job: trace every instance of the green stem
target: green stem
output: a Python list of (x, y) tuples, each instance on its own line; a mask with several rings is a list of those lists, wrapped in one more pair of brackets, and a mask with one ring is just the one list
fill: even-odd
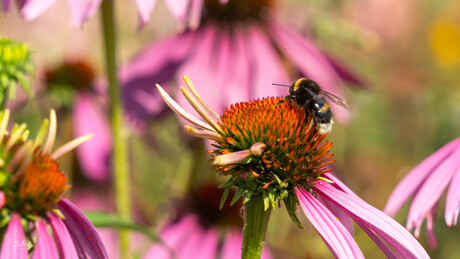
[(264, 204), (263, 195), (253, 195), (250, 200), (244, 206), (244, 219), (243, 238), (242, 255), (242, 259), (260, 259), (262, 254), (266, 232), (271, 211), (271, 207), (265, 211), (264, 208)]
[[(103, 0), (101, 6), (101, 15), (102, 29), (104, 37), (104, 46), (106, 67), (106, 71), (109, 84), (111, 123), (113, 138), (114, 153), (113, 154), (113, 175), (115, 191), (115, 201), (118, 214), (123, 218), (129, 219), (131, 215), (128, 170), (126, 141), (125, 137), (123, 115), (123, 105), (121, 100), (121, 96), (119, 84), (117, 79), (116, 60), (116, 40), (115, 29), (114, 0)], [(120, 253), (123, 258), (128, 258), (129, 242), (128, 230), (120, 230)]]

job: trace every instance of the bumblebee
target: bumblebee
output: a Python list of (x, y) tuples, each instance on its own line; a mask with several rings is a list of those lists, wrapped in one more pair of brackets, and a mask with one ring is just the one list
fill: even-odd
[[(341, 98), (321, 89), (321, 87), (315, 82), (306, 78), (299, 79), (289, 87), (289, 95), (283, 99), (304, 108), (306, 116), (311, 115), (316, 126), (318, 133), (322, 135), (330, 132), (334, 122), (331, 107), (326, 101), (323, 96), (337, 105), (347, 108), (347, 103)], [(274, 84), (275, 85), (287, 86), (288, 85)]]

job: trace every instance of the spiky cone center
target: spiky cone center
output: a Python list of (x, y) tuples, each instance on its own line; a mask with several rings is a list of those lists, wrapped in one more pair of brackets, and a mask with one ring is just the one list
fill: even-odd
[(270, 14), (273, 9), (274, 5), (274, 0), (253, 0), (249, 1), (245, 0), (230, 0), (226, 3), (222, 4), (220, 0), (204, 0), (204, 8), (202, 18), (202, 23), (206, 23), (208, 21), (217, 22), (217, 23), (230, 25), (239, 23), (243, 23), (251, 21), (265, 21)]
[(321, 175), (329, 171), (324, 166), (333, 162), (330, 152), (332, 142), (324, 141), (325, 135), (319, 135), (310, 115), (306, 117), (304, 109), (285, 101), (280, 97), (271, 97), (236, 104), (225, 110), (224, 114), (221, 118), (225, 141), (218, 141), (212, 154), (216, 156), (250, 149), (256, 143), (263, 142), (266, 146), (261, 156), (252, 156), (237, 163), (226, 165), (215, 165), (216, 169), (223, 175), (231, 175), (231, 183), (243, 189), (246, 195), (246, 201), (251, 194), (263, 192), (270, 200), (273, 206), (280, 198), (285, 199), (294, 186), (299, 185), (308, 188), (309, 183), (319, 180)]

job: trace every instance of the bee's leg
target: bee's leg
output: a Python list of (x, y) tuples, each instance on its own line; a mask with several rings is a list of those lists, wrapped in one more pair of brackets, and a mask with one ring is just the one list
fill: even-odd
[(286, 98), (289, 96), (286, 97), (278, 102), (279, 103), (277, 103), (272, 107), (275, 107), (285, 102), (286, 101), (288, 101)]

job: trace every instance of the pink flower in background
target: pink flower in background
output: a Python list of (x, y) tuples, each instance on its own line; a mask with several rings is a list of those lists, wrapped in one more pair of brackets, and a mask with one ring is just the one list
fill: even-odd
[(394, 216), (405, 202), (412, 196), (414, 197), (411, 203), (408, 215), (406, 228), (410, 230), (415, 228), (415, 236), (419, 238), (420, 229), (424, 220), (427, 219), (428, 244), (434, 248), (437, 244), (434, 234), (434, 221), (436, 217), (436, 211), (437, 205), (441, 196), (448, 187), (447, 193), (445, 211), (445, 221), (448, 226), (456, 225), (458, 218), (460, 206), (460, 138), (457, 138), (446, 145), (428, 157), (417, 166), (398, 184), (388, 200), (384, 210), (389, 215)]
[[(341, 96), (345, 81), (361, 86), (361, 81), (344, 67), (323, 52), (308, 39), (288, 27), (284, 26), (269, 18), (275, 1), (253, 1), (231, 0), (225, 4), (215, 1), (204, 1), (200, 27), (195, 30), (190, 30), (155, 43), (148, 47), (133, 60), (121, 69), (120, 76), (123, 86), (123, 93), (125, 104), (128, 110), (135, 110), (128, 107), (136, 107), (135, 111), (143, 111), (133, 116), (142, 120), (156, 114), (163, 107), (156, 92), (152, 87), (152, 82), (167, 85), (176, 82), (185, 74), (191, 75), (203, 96), (220, 115), (230, 104), (259, 97), (287, 95), (287, 88), (272, 85), (272, 83), (289, 84), (299, 77), (307, 77), (317, 82), (328, 92)], [(348, 112), (343, 109), (335, 109), (337, 119), (346, 122), (349, 118)], [(185, 107), (189, 104), (180, 96), (178, 102)]]
[(44, 74), (44, 78), (47, 94), (46, 98), (49, 99), (57, 105), (67, 110), (71, 109), (72, 113), (73, 136), (79, 136), (92, 133), (95, 137), (79, 146), (76, 150), (79, 165), (84, 175), (91, 180), (99, 182), (107, 182), (110, 178), (110, 157), (112, 149), (111, 132), (109, 123), (106, 115), (107, 97), (103, 91), (95, 87), (95, 73), (93, 68), (86, 60), (73, 58), (65, 61), (61, 64), (47, 70)]
[[(207, 258), (237, 259), (241, 258), (242, 234), (243, 221), (240, 215), (240, 210), (242, 205), (242, 201), (237, 202), (232, 206), (226, 205), (219, 209), (220, 201), (223, 194), (223, 189), (218, 189), (217, 184), (211, 183), (201, 183), (185, 200), (181, 201), (175, 202), (176, 219), (168, 221), (160, 232), (160, 236), (162, 243), (157, 243), (153, 244), (144, 256), (143, 259), (168, 258), (198, 258), (196, 259)], [(271, 259), (268, 249), (265, 249), (262, 256), (263, 259)]]
[(7, 226), (2, 226), (0, 230), (2, 243), (0, 253), (0, 258), (29, 258), (29, 250), (33, 258), (76, 258), (80, 257), (93, 258), (108, 258), (105, 248), (95, 228), (83, 214), (71, 203), (62, 197), (70, 187), (67, 183), (67, 176), (60, 171), (56, 159), (90, 138), (91, 135), (82, 136), (69, 142), (51, 153), (55, 141), (57, 121), (54, 109), (50, 113), (50, 119), (44, 121), (35, 139), (28, 139), (29, 133), (25, 124), (15, 125), (10, 132), (6, 129), (8, 124), (9, 116), (9, 110), (0, 113), (0, 143), (4, 156), (0, 177), (3, 181), (0, 187), (0, 193), (4, 194), (4, 200), (0, 210), (2, 221)]

